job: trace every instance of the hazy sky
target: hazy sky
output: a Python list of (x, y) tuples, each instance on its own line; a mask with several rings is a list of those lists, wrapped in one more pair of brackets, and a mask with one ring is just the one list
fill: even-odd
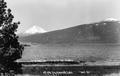
[(93, 22), (100, 21), (110, 17), (118, 19), (120, 19), (120, 0), (6, 0), (8, 4), (8, 7), (11, 8), (16, 20), (21, 22), (21, 24), (19, 28), (19, 32), (22, 32), (35, 25), (39, 26), (47, 31), (55, 30), (68, 27), (75, 26), (81, 24)]

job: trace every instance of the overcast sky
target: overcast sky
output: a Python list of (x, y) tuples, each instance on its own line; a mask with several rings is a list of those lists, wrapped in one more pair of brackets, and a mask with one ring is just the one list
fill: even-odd
[(100, 21), (110, 17), (118, 19), (120, 19), (120, 0), (6, 0), (8, 4), (8, 7), (11, 8), (16, 20), (21, 22), (21, 24), (19, 28), (19, 32), (22, 32), (35, 25), (39, 26), (47, 31), (55, 30), (68, 27), (75, 26), (81, 24), (93, 22)]

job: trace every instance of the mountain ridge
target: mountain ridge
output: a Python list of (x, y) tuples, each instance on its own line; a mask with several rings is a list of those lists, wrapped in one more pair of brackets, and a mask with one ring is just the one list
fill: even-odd
[(57, 30), (53, 31), (44, 33), (39, 33), (31, 35), (25, 37), (21, 37), (20, 40), (21, 41), (36, 43), (40, 43), (44, 44), (53, 43), (57, 44), (66, 43), (117, 43), (119, 40), (120, 26), (120, 22), (116, 20), (109, 21), (103, 20), (105, 21), (98, 22), (87, 24), (78, 25), (73, 27), (65, 28), (67, 29)]

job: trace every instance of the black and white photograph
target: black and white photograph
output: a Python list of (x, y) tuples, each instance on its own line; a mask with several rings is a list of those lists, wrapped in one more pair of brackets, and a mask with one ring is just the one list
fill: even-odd
[(120, 0), (0, 0), (0, 76), (120, 76)]

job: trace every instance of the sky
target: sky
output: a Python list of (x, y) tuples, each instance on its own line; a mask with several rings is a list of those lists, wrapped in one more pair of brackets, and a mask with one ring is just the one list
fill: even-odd
[(88, 23), (95, 22), (103, 20), (107, 18), (111, 18), (120, 19), (120, 0), (5, 0), (7, 3), (8, 8), (11, 8), (13, 14), (15, 18), (14, 20), (16, 21), (20, 21), (21, 23), (19, 27), (18, 32), (22, 33), (33, 26), (38, 26), (45, 30), (46, 31), (51, 31), (66, 28), (82, 24), (86, 24)]

